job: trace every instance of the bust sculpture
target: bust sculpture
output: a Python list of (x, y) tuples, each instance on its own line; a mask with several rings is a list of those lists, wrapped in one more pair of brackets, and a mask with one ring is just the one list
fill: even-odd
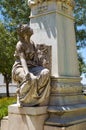
[[(37, 56), (41, 54), (38, 54), (37, 49), (33, 41), (30, 40), (31, 35), (32, 37), (33, 31), (27, 24), (23, 24), (18, 27), (17, 32), (19, 36), (19, 40), (16, 46), (15, 55), (14, 53), (15, 58), (15, 62), (12, 69), (12, 76), (14, 81), (17, 82), (18, 86), (17, 92), (19, 95), (19, 101), (21, 105), (24, 105), (33, 106), (41, 104), (43, 102), (48, 99), (50, 92), (50, 74), (49, 69), (48, 69), (40, 62), (40, 58), (38, 58), (42, 56)], [(45, 58), (44, 61), (46, 62)]]

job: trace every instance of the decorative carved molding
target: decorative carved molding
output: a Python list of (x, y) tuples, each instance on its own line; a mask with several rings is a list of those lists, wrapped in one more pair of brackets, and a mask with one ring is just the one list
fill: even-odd
[(51, 60), (52, 62), (51, 55), (51, 46), (48, 46), (44, 44), (40, 44), (38, 45), (37, 46), (37, 51), (40, 64), (42, 64), (42, 66), (48, 68), (50, 71), (51, 73)]
[(51, 93), (52, 94), (75, 94), (73, 93), (77, 94), (75, 93), (81, 93), (82, 91), (82, 87), (80, 83), (55, 83), (57, 82), (53, 83), (55, 82), (51, 83), (52, 88)]
[(73, 7), (75, 6), (75, 4), (74, 0), (56, 0), (59, 2), (65, 3), (65, 4), (70, 6)]
[(39, 13), (39, 14), (47, 11), (48, 9), (48, 5), (44, 5), (37, 7), (37, 13)]
[[(41, 3), (42, 4), (43, 2), (47, 2), (52, 0), (50, 0), (46, 1), (48, 0), (28, 0), (28, 5), (31, 6)], [(72, 6), (70, 7), (74, 8), (75, 4), (74, 0), (56, 0), (57, 2), (61, 2), (66, 4), (67, 5)]]
[(53, 77), (51, 77), (51, 87), (52, 85), (51, 89), (52, 87), (51, 94), (69, 94), (82, 93), (82, 84), (80, 82), (80, 78), (57, 78), (57, 79)]

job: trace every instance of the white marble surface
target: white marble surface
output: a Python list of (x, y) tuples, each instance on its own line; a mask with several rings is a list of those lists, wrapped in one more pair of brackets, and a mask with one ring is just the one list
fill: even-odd
[[(79, 73), (78, 62), (77, 58), (76, 43), (75, 37), (74, 24), (74, 20), (72, 15), (70, 15), (71, 13), (71, 8), (68, 10), (70, 13), (66, 13), (60, 9), (59, 4), (58, 4), (54, 2), (49, 2), (48, 5), (47, 9), (45, 10), (40, 9), (39, 6), (40, 8), (40, 5), (36, 7), (36, 5), (33, 9), (32, 7), (32, 11), (30, 25), (33, 29), (34, 30), (34, 34), (32, 37), (33, 41), (37, 44), (43, 44), (51, 45), (52, 47), (52, 53), (51, 51), (52, 59), (52, 69), (51, 67), (52, 76), (58, 77), (63, 76), (72, 76), (70, 77), (76, 76), (80, 76)], [(42, 12), (39, 14), (39, 8)], [(38, 9), (38, 13), (37, 11)]]
[(47, 107), (23, 107), (19, 108), (16, 104), (14, 105), (9, 106), (9, 110), (8, 119), (9, 123), (8, 121), (8, 129), (11, 130), (16, 130), (14, 129), (19, 130), (43, 130), (44, 124), (44, 122), (48, 115), (47, 114)]

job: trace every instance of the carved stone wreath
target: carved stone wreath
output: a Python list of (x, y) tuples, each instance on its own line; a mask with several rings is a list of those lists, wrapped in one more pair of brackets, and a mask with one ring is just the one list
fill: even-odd
[(51, 73), (51, 60), (52, 62), (51, 55), (51, 46), (46, 45), (44, 44), (40, 44), (42, 45), (37, 45), (37, 53), (40, 64), (44, 67), (48, 68), (50, 71)]

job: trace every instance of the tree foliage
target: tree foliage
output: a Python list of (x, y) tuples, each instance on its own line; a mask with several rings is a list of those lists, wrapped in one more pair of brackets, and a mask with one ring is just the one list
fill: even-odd
[(81, 72), (86, 73), (86, 64), (85, 64), (83, 59), (80, 53), (78, 54), (79, 66), (79, 70), (81, 75), (83, 73)]
[(82, 47), (86, 47), (86, 0), (75, 0), (76, 4), (74, 12), (75, 16), (75, 27), (76, 33), (77, 47), (79, 49)]
[(13, 57), (14, 48), (15, 44), (16, 38), (13, 38), (14, 34), (14, 32), (10, 33), (11, 32), (7, 30), (1, 22), (0, 25), (0, 73), (2, 73), (4, 77), (6, 82), (7, 96), (9, 96), (9, 90), (8, 89), (9, 85), (8, 87), (10, 80), (11, 82), (11, 73), (13, 62), (14, 62)]
[(9, 32), (7, 32), (9, 31), (5, 29), (3, 25), (4, 24), (0, 24), (0, 31), (2, 28), (2, 31), (0, 33), (0, 72), (4, 73), (2, 74), (9, 73), (10, 75), (10, 65), (11, 67), (13, 62), (12, 61), (13, 58), (11, 57), (13, 57), (14, 47), (16, 39), (17, 38), (13, 38), (14, 34)]
[[(75, 18), (75, 27), (76, 35), (77, 49), (80, 50), (82, 48), (86, 48), (86, 0), (75, 0), (76, 4), (74, 12)], [(79, 52), (78, 57), (79, 63), (79, 67), (80, 73), (86, 73), (86, 63), (85, 63), (83, 58), (81, 54)]]
[(0, 9), (1, 10), (3, 17), (4, 15), (5, 22), (3, 23), (7, 25), (8, 23), (9, 25), (10, 26), (15, 26), (20, 23), (28, 23), (29, 22), (29, 18), (30, 10), (28, 7), (27, 0), (0, 0), (0, 6), (1, 4)]

